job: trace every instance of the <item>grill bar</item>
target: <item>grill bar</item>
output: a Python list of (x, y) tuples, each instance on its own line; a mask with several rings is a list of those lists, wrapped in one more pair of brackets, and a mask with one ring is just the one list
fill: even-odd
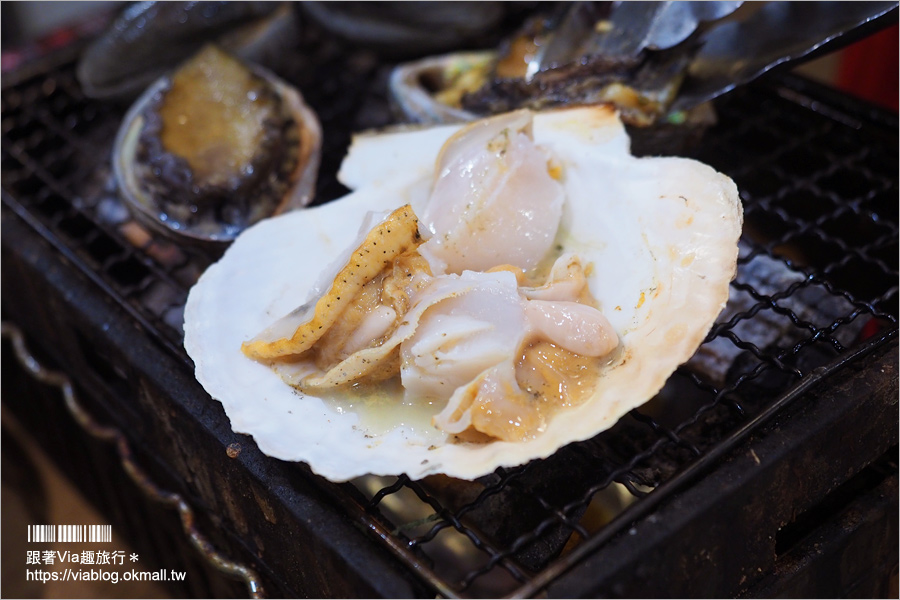
[[(51, 243), (58, 252), (74, 265), (78, 266), (80, 271), (107, 294), (113, 297), (117, 295), (105, 278), (101, 277), (99, 273), (89, 267), (63, 242), (38, 220), (23, 206), (4, 190), (1, 195), (4, 205), (10, 208), (44, 239)], [(183, 356), (183, 350), (181, 346), (174, 343), (140, 311), (127, 302), (122, 302), (121, 306), (126, 309), (135, 320), (149, 334), (155, 338), (175, 356)]]

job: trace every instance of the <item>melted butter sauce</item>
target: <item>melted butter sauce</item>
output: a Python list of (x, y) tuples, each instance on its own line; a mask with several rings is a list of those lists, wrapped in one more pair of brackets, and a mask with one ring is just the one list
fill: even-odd
[[(368, 438), (377, 438), (402, 428), (407, 432), (407, 436), (417, 438), (426, 443), (437, 443), (445, 440), (447, 434), (432, 425), (432, 417), (443, 409), (443, 403), (422, 399), (410, 399), (405, 395), (399, 376), (380, 382), (358, 383), (333, 389), (329, 391), (317, 390), (313, 395), (321, 399), (338, 414), (355, 414), (359, 419), (358, 427)], [(526, 350), (518, 362), (516, 379), (525, 393), (533, 398), (531, 408), (548, 421), (560, 410), (576, 406), (588, 400), (605, 373), (626, 359), (621, 345), (602, 358), (585, 358), (565, 351), (546, 341), (532, 346), (529, 350), (543, 354), (540, 361), (553, 372), (536, 373), (535, 359), (525, 360)], [(460, 440), (484, 443), (494, 439), (473, 431), (474, 436), (461, 435)], [(531, 439), (541, 432), (541, 430), (525, 432), (520, 439)], [(522, 424), (510, 422), (509, 427), (516, 430)]]
[(363, 430), (367, 436), (375, 437), (384, 435), (398, 428), (403, 428), (415, 435), (430, 439), (442, 439), (445, 435), (432, 425), (432, 417), (442, 409), (434, 403), (426, 400), (411, 400), (406, 398), (398, 376), (381, 382), (367, 383), (358, 383), (338, 388), (328, 392), (317, 391), (315, 395), (321, 398), (339, 414), (352, 413), (359, 417), (359, 428)]

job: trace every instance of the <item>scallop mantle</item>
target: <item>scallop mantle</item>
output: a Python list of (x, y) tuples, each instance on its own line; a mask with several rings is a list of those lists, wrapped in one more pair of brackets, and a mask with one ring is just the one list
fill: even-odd
[(736, 186), (728, 177), (697, 161), (675, 157), (635, 157), (630, 154), (629, 138), (613, 110), (594, 106), (536, 113), (533, 128), (535, 143), (549, 150), (562, 169), (566, 200), (558, 241), (592, 266), (588, 279), (591, 291), (620, 337), (620, 351), (605, 371), (593, 395), (581, 405), (557, 411), (542, 434), (526, 442), (461, 443), (418, 427), (399, 425), (385, 433), (369, 434), (356, 413), (337, 409), (331, 401), (304, 395), (285, 384), (273, 370), (242, 355), (241, 344), (305, 301), (326, 265), (353, 243), (366, 212), (391, 210), (407, 202), (421, 215), (433, 176), (434, 162), (443, 144), (461, 125), (356, 135), (338, 176), (354, 192), (328, 204), (263, 220), (241, 234), (218, 262), (209, 267), (189, 293), (185, 311), (185, 348), (195, 363), (196, 377), (213, 399), (221, 402), (235, 432), (252, 435), (263, 453), (282, 460), (307, 462), (313, 471), (336, 482), (364, 475), (407, 475), (414, 479), (438, 473), (470, 480), (495, 470), (548, 456), (570, 442), (588, 439), (612, 426), (624, 414), (655, 396), (675, 369), (693, 355), (724, 306), (735, 271), (743, 212)]

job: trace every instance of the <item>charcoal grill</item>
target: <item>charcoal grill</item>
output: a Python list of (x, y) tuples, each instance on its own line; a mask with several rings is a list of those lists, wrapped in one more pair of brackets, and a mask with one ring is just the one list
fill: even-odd
[[(59, 388), (28, 376), (8, 345), (4, 346), (3, 404), (134, 545), (159, 565), (190, 571), (176, 595), (369, 596), (401, 597), (560, 596), (881, 596), (897, 571), (898, 117), (792, 75), (770, 76), (716, 101), (718, 121), (693, 154), (736, 180), (744, 203), (746, 227), (731, 301), (696, 356), (673, 375), (659, 396), (592, 440), (569, 445), (550, 457), (466, 483), (439, 476), (415, 482), (402, 475), (333, 485), (302, 466), (262, 456), (250, 437), (234, 434), (223, 411), (192, 378), (193, 365), (181, 346), (183, 307), (189, 288), (213, 257), (147, 236), (131, 222), (112, 184), (109, 153), (125, 105), (88, 100), (78, 87), (71, 51), (4, 78), (2, 101), (3, 320), (40, 364), (69, 378), (79, 410), (67, 413)], [(281, 75), (299, 86), (323, 124), (325, 142), (316, 202), (327, 202), (346, 192), (334, 176), (353, 131), (392, 122), (385, 88), (390, 63), (326, 37), (307, 24), (293, 63)], [(177, 493), (189, 510), (185, 533), (178, 516), (125, 476), (137, 464), (151, 487)], [(119, 433), (128, 452), (124, 469), (115, 448), (92, 434), (98, 423)]]

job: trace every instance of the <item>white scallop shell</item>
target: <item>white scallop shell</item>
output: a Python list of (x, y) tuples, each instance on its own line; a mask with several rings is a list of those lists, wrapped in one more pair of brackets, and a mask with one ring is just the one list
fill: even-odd
[(576, 251), (590, 270), (589, 287), (621, 339), (620, 351), (590, 401), (555, 414), (544, 433), (527, 442), (455, 443), (404, 407), (373, 413), (361, 406), (363, 419), (339, 400), (304, 396), (288, 386), (269, 368), (243, 356), (240, 345), (304, 302), (323, 268), (352, 243), (367, 211), (392, 209), (409, 201), (419, 211), (427, 199), (435, 159), (444, 141), (460, 127), (452, 125), (414, 131), (357, 136), (342, 167), (340, 180), (357, 191), (329, 204), (265, 220), (245, 231), (191, 291), (185, 311), (185, 347), (196, 364), (196, 377), (214, 399), (221, 401), (235, 431), (252, 435), (264, 453), (285, 460), (307, 462), (315, 472), (336, 481), (367, 474), (407, 474), (414, 479), (437, 473), (469, 479), (548, 455), (569, 442), (586, 439), (612, 426), (622, 415), (653, 397), (676, 368), (693, 354), (725, 304), (735, 268), (743, 213), (734, 182), (702, 163), (682, 158), (635, 158), (629, 154), (629, 140), (614, 112), (599, 106), (538, 113), (534, 121), (534, 141), (548, 149), (561, 164), (567, 199), (559, 238), (566, 251)]

